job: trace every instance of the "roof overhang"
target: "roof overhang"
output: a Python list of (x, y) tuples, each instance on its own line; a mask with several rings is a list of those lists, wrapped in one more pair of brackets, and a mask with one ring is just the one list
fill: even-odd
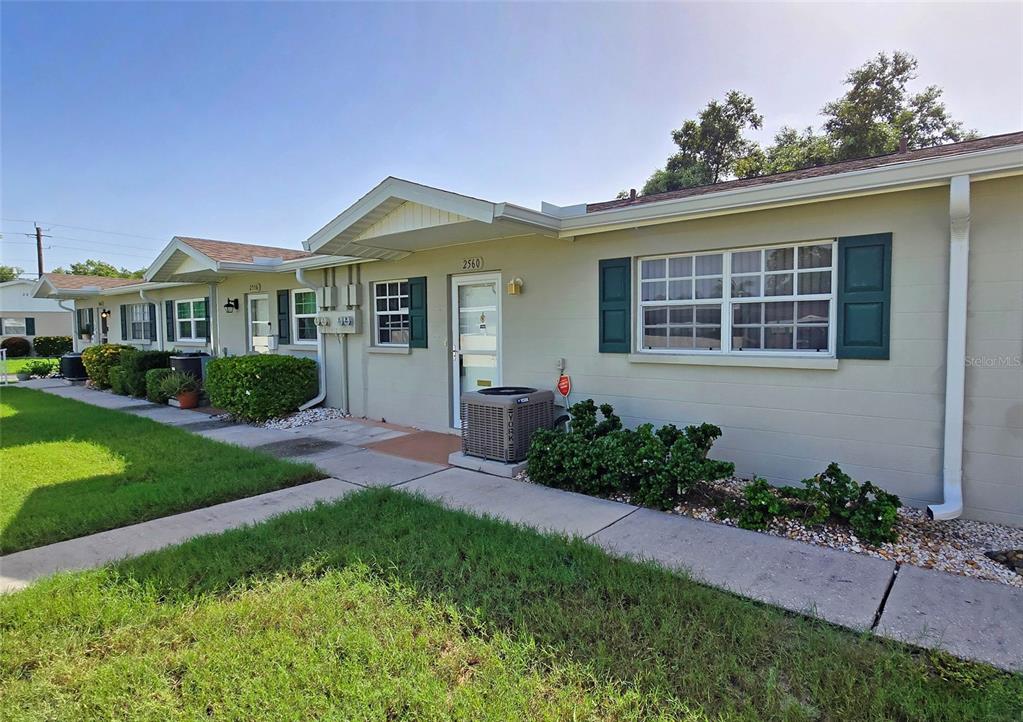
[(386, 179), (303, 243), (307, 250), (386, 260), (403, 258), (414, 252), (497, 239), (536, 234), (565, 239), (618, 230), (869, 195), (948, 185), (952, 177), (966, 175), (975, 180), (1023, 174), (1023, 144), (952, 155), (900, 162), (867, 169), (757, 185), (586, 213), (584, 205), (560, 208), (546, 203), (542, 212), (504, 203), (494, 203), (395, 178)]
[(553, 236), (557, 228), (552, 218), (541, 213), (503, 203), (495, 203), (396, 178), (388, 177), (302, 244), (308, 251), (373, 259), (393, 260), (403, 258), (414, 252), (497, 239), (541, 233)]
[(106, 288), (95, 286), (88, 286), (76, 289), (58, 288), (45, 276), (35, 280), (32, 291), (32, 296), (36, 298), (44, 298), (62, 300), (81, 300), (98, 297), (133, 294), (143, 291), (157, 290), (165, 288), (180, 286), (180, 283), (161, 283), (141, 282)]
[(219, 261), (208, 256), (179, 238), (175, 236), (149, 267), (144, 275), (147, 281), (159, 282), (200, 284), (205, 283), (218, 283), (227, 276), (245, 273), (270, 273), (291, 272), (300, 268), (315, 268), (345, 265), (362, 261), (357, 258), (322, 255), (306, 258), (286, 260), (280, 257), (255, 257), (252, 263)]

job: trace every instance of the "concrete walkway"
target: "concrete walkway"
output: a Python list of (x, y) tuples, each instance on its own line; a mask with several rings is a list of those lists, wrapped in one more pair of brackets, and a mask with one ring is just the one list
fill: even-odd
[[(313, 463), (335, 478), (27, 551), (0, 558), (0, 591), (17, 588), (52, 571), (91, 567), (209, 533), (260, 521), (282, 512), (337, 498), (363, 486), (388, 486), (438, 501), (449, 507), (549, 531), (582, 537), (616, 555), (651, 561), (685, 573), (710, 586), (859, 631), (863, 631), (1023, 672), (1023, 593), (1016, 588), (908, 566), (781, 538), (488, 475), (366, 450), (357, 444), (400, 436), (402, 432), (343, 419), (282, 431), (243, 426), (195, 429), (202, 435)], [(44, 391), (134, 413), (189, 429), (181, 417), (160, 407), (85, 389), (49, 386)]]

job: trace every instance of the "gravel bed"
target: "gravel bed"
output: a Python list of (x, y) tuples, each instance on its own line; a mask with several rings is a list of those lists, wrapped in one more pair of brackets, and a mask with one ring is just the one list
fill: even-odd
[[(1023, 577), (1004, 564), (986, 556), (985, 552), (1023, 549), (1023, 529), (996, 524), (964, 519), (937, 521), (929, 519), (923, 509), (900, 507), (896, 527), (900, 539), (896, 542), (875, 546), (861, 541), (848, 527), (835, 523), (827, 523), (818, 527), (808, 527), (793, 519), (777, 518), (762, 532), (817, 545), (993, 582), (1023, 588)], [(749, 480), (731, 478), (708, 483), (703, 493), (696, 492), (669, 512), (723, 525), (738, 526), (736, 519), (719, 519), (717, 505), (722, 498), (739, 497)], [(616, 501), (631, 502), (625, 494), (612, 497)], [(528, 482), (529, 478), (522, 474), (518, 478)]]
[[(275, 419), (271, 419), (261, 424), (248, 424), (250, 425), (270, 429), (281, 430), (295, 428), (318, 422), (335, 419), (345, 418), (346, 414), (340, 409), (328, 407), (315, 407), (302, 411), (296, 412), (287, 416)], [(215, 421), (239, 421), (230, 414), (223, 414), (210, 417)]]

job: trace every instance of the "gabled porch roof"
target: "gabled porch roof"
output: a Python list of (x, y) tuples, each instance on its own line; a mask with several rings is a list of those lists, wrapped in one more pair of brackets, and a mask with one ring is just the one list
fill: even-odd
[(388, 177), (304, 242), (304, 247), (312, 252), (339, 254), (367, 259), (397, 260), (417, 251), (481, 241), (539, 233), (552, 236), (556, 235), (554, 219), (542, 213), (504, 203), (496, 203), (392, 177)]
[(232, 274), (259, 272), (288, 272), (297, 269), (343, 265), (361, 260), (356, 258), (325, 255), (301, 250), (179, 236), (175, 236), (146, 271), (145, 276), (146, 281), (189, 283), (215, 283)]

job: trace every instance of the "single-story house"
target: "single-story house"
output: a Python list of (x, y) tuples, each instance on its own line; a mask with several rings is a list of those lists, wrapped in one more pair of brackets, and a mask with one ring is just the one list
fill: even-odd
[(111, 315), (107, 339), (160, 348), (205, 348), (215, 355), (259, 352), (305, 354), (319, 358), (325, 402), (359, 415), (447, 432), (459, 428), (459, 393), (499, 384), (552, 388), (562, 372), (573, 380), (570, 402), (590, 397), (608, 403), (630, 424), (713, 422), (725, 430), (714, 455), (736, 462), (737, 472), (792, 484), (836, 461), (858, 480), (872, 480), (942, 519), (961, 514), (1023, 527), (1023, 132), (703, 187), (571, 206), (542, 205), (540, 211), (477, 198), (388, 177), (306, 240), (302, 251), (176, 237), (148, 270), (143, 283), (84, 294), (57, 290), (52, 276), (39, 281), (38, 294), (74, 299), (77, 308)]
[(64, 308), (59, 300), (35, 297), (33, 293), (36, 281), (32, 279), (16, 279), (0, 283), (0, 341), (9, 337), (22, 337), (32, 342), (36, 336), (70, 336), (72, 331), (72, 312), (69, 307)]

